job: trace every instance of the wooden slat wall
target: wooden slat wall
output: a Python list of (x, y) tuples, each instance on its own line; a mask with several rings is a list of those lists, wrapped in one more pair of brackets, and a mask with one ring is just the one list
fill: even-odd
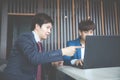
[[(48, 14), (53, 18), (54, 22), (53, 30), (50, 37), (44, 43), (47, 48), (45, 49), (48, 50), (59, 49), (66, 46), (66, 42), (69, 40), (72, 40), (78, 37), (78, 22), (81, 22), (79, 21), (84, 20), (90, 18), (94, 21), (96, 25), (96, 29), (94, 33), (96, 35), (120, 35), (120, 0), (43, 0), (43, 7), (42, 11)], [(33, 15), (38, 12), (38, 5), (41, 5), (37, 3), (40, 0), (9, 0), (9, 15), (13, 15), (17, 14), (28, 15), (33, 14)]]
[[(1, 28), (1, 16), (2, 12), (1, 14), (2, 10), (2, 1), (0, 4), (0, 30)], [(0, 34), (1, 34), (1, 33), (0, 32)]]
[[(5, 1), (1, 1), (1, 7), (2, 5), (1, 10), (1, 25), (0, 34), (1, 32), (0, 37), (1, 37), (0, 40), (1, 38), (0, 43), (0, 57), (1, 59), (5, 59), (7, 50), (7, 35), (8, 31), (7, 33), (8, 27), (7, 28), (8, 24), (7, 26), (8, 20), (7, 22), (8, 18), (8, 15), (7, 17), (8, 9), (7, 0), (3, 0)], [(3, 6), (4, 6), (4, 7), (3, 8)]]
[(8, 10), (9, 13), (7, 14), (12, 15), (35, 15), (33, 14), (37, 12), (38, 4), (38, 0), (8, 0), (8, 7), (9, 5)]
[(120, 36), (120, 0), (119, 0), (115, 3), (118, 5), (114, 8), (118, 8), (116, 10), (116, 23), (119, 23), (115, 25), (117, 25), (118, 33)]
[[(61, 44), (55, 44), (56, 46), (60, 46), (57, 48), (61, 48), (66, 46), (66, 41), (74, 39), (78, 37), (78, 22), (81, 22), (79, 21), (84, 20), (90, 18), (94, 21), (96, 25), (96, 29), (94, 33), (96, 35), (119, 35), (120, 33), (120, 29), (119, 20), (120, 22), (119, 14), (120, 12), (119, 5), (118, 5), (120, 2), (119, 0), (87, 0), (59, 0), (54, 4), (47, 2), (48, 0), (44, 0), (44, 5), (46, 5), (43, 10), (46, 10), (43, 12), (51, 14), (55, 17), (60, 17), (57, 19), (55, 19), (55, 31), (57, 31), (57, 35), (53, 35), (51, 36), (56, 36), (55, 39), (56, 41), (54, 42)], [(51, 8), (48, 7), (52, 4), (53, 5), (59, 5), (57, 8), (57, 6), (53, 9), (56, 11), (51, 13)], [(49, 0), (50, 2), (54, 2), (57, 0)], [(50, 42), (52, 41), (47, 41)], [(47, 43), (49, 44), (51, 43)], [(50, 46), (52, 45), (48, 45)]]
[[(0, 31), (1, 29), (1, 16), (2, 12), (1, 14), (2, 10), (2, 1), (0, 4)], [(1, 41), (1, 31), (0, 33), (0, 43)], [(1, 46), (1, 42), (0, 44)]]

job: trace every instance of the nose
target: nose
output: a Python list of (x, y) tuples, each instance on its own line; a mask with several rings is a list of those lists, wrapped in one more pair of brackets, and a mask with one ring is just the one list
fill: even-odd
[(92, 33), (88, 33), (89, 36), (92, 36), (94, 34)]
[(51, 33), (51, 29), (48, 29), (48, 33)]

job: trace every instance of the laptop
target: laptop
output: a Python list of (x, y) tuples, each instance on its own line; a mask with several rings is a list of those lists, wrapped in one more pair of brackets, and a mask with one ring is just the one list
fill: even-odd
[(82, 67), (79, 67), (84, 69), (97, 68), (111, 67), (115, 67), (120, 66), (120, 36), (87, 36), (86, 39), (85, 53), (84, 58), (84, 63)]

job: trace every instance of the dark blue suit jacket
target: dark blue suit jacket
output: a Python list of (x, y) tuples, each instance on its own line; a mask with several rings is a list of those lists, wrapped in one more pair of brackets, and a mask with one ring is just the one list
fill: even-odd
[(42, 54), (38, 52), (38, 49), (37, 44), (34, 38), (34, 36), (32, 32), (28, 32), (30, 33), (25, 33), (21, 35), (20, 36), (16, 41), (12, 50), (10, 54), (7, 55), (9, 55), (8, 59), (8, 63), (6, 68), (4, 72), (6, 76), (7, 79), (5, 80), (35, 80), (36, 75), (37, 67), (38, 64), (42, 64), (55, 61), (63, 60), (62, 53), (62, 52), (63, 51), (59, 50), (48, 52), (42, 52)]
[[(69, 65), (71, 65), (71, 62), (69, 62), (73, 59), (80, 59), (81, 57), (81, 49), (79, 47), (77, 50), (76, 48), (76, 53), (72, 56), (66, 56), (62, 57), (64, 58), (64, 64)], [(70, 41), (67, 42), (67, 46), (81, 46), (80, 39), (81, 38), (77, 38), (77, 39)]]

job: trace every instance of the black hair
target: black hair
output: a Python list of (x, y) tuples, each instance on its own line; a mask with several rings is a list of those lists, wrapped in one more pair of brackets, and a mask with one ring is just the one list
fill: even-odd
[(48, 23), (52, 23), (53, 26), (53, 22), (51, 18), (51, 17), (44, 13), (37, 13), (32, 19), (32, 25), (31, 30), (34, 30), (36, 24), (37, 24), (41, 27), (43, 24)]
[(95, 25), (93, 21), (91, 20), (85, 20), (81, 21), (78, 25), (78, 29), (81, 31), (95, 30), (93, 29), (95, 29)]

